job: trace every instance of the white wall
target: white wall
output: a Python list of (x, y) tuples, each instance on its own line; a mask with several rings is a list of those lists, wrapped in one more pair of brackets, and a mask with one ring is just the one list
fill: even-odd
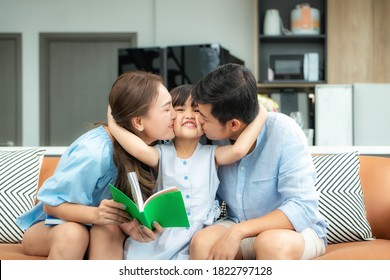
[(0, 0), (0, 33), (22, 33), (22, 78), (23, 146), (35, 146), (39, 144), (39, 32), (138, 32), (138, 47), (218, 42), (236, 56), (244, 60), (247, 67), (254, 72), (255, 62), (254, 54), (256, 44), (254, 10), (256, 0), (250, 0), (109, 0)]

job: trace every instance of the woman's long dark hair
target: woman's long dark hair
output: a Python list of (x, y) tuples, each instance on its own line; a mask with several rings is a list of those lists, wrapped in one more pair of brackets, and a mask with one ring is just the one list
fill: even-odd
[[(157, 98), (159, 85), (163, 83), (163, 79), (155, 74), (139, 71), (127, 72), (119, 76), (113, 85), (109, 97), (109, 104), (112, 110), (112, 115), (117, 124), (134, 133), (135, 132), (131, 122), (132, 117), (146, 116), (151, 103)], [(113, 140), (114, 150), (113, 158), (118, 170), (118, 174), (116, 182), (116, 186), (123, 192), (131, 197), (130, 185), (127, 176), (128, 172), (136, 172), (144, 198), (149, 197), (154, 191), (156, 184), (156, 178), (152, 173), (150, 168), (128, 153), (122, 148), (116, 140)]]

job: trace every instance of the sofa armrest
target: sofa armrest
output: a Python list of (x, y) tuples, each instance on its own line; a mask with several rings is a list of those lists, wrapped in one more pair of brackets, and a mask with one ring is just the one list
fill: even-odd
[(41, 168), (39, 177), (38, 188), (42, 186), (43, 182), (53, 174), (55, 170), (60, 159), (60, 156), (45, 156), (43, 160)]
[(364, 198), (368, 220), (372, 229), (373, 235), (377, 238), (381, 238), (390, 240), (390, 158), (373, 156), (359, 156), (360, 162), (360, 177)]

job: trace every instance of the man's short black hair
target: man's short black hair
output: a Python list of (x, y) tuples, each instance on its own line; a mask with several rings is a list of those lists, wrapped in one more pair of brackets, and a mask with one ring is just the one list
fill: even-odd
[(232, 119), (238, 119), (248, 124), (254, 120), (258, 114), (259, 110), (259, 106), (257, 94), (257, 84), (254, 76), (245, 66), (237, 64), (229, 63), (218, 67), (200, 80), (196, 85), (193, 94), (194, 101), (200, 104), (211, 104), (212, 109), (211, 114), (223, 124)]

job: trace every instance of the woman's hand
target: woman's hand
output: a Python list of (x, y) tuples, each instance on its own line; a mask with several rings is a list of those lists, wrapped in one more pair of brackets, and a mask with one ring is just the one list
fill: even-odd
[(132, 221), (125, 223), (119, 225), (123, 232), (130, 236), (133, 239), (139, 242), (146, 243), (146, 242), (150, 242), (156, 239), (159, 234), (163, 231), (163, 228), (156, 222), (153, 223), (153, 227), (156, 229), (153, 231), (146, 227), (141, 225), (140, 224), (137, 220), (132, 220)]
[(119, 224), (125, 223), (129, 221), (130, 221), (130, 219), (129, 215), (125, 209), (126, 209), (124, 204), (119, 203), (112, 200), (104, 199), (97, 208), (96, 216), (95, 216), (94, 220), (94, 224), (102, 225)]
[(103, 199), (98, 207), (65, 202), (57, 206), (51, 206), (44, 203), (44, 211), (48, 214), (55, 217), (68, 221), (77, 222), (83, 224), (110, 225), (119, 224), (127, 222), (130, 220), (129, 214), (125, 211), (125, 207), (123, 204), (116, 202), (112, 200)]

